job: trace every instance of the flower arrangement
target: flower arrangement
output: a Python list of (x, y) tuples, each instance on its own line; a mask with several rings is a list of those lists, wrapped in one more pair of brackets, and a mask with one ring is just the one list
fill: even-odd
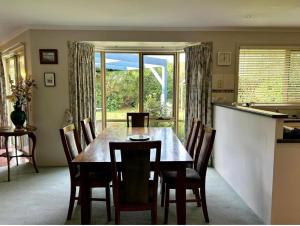
[(21, 107), (31, 101), (32, 95), (32, 87), (35, 87), (36, 85), (34, 80), (30, 78), (26, 79), (24, 79), (21, 77), (16, 81), (16, 85), (11, 79), (10, 82), (10, 83), (12, 94), (6, 97), (12, 102), (15, 103), (15, 106), (20, 107)]

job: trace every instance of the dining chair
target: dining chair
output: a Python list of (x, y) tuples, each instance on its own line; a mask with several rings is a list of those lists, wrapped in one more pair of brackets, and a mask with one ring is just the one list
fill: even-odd
[[(67, 220), (70, 220), (72, 215), (75, 200), (81, 201), (76, 195), (76, 187), (79, 187), (79, 195), (80, 197), (80, 173), (79, 168), (72, 164), (72, 160), (80, 153), (82, 152), (82, 148), (79, 140), (79, 136), (77, 132), (76, 128), (74, 124), (70, 124), (60, 129), (60, 134), (61, 138), (68, 164), (70, 176), (71, 184), (71, 188), (69, 206)], [(105, 201), (107, 210), (107, 218), (109, 222), (111, 220), (110, 199), (110, 190), (111, 174), (109, 169), (107, 172), (100, 172), (90, 173), (89, 178), (90, 184), (92, 188), (104, 187), (106, 190), (106, 198), (92, 198), (91, 201)]]
[(80, 121), (80, 122), (83, 133), (85, 139), (86, 145), (89, 145), (95, 138), (95, 133), (93, 128), (92, 123), (90, 118), (86, 118)]
[[(206, 127), (205, 126), (202, 145), (198, 143), (196, 149), (197, 155), (198, 155), (197, 159), (197, 163), (194, 169), (192, 168), (186, 168), (186, 189), (192, 189), (197, 199), (187, 200), (185, 201), (190, 202), (197, 202), (197, 205), (200, 206), (202, 205), (202, 209), (204, 216), (206, 222), (209, 223), (209, 218), (207, 209), (206, 198), (206, 189), (205, 185), (206, 179), (206, 175), (208, 164), (209, 159), (211, 155), (212, 150), (216, 131), (213, 129)], [(169, 203), (174, 203), (176, 200), (170, 200), (169, 195), (170, 197), (170, 189), (176, 189), (176, 179), (177, 173), (173, 171), (163, 171), (163, 178), (166, 185), (165, 206), (164, 223), (167, 224), (168, 220)], [(199, 195), (199, 188), (200, 190), (200, 198)]]
[[(151, 224), (157, 224), (157, 191), (158, 175), (161, 151), (161, 141), (139, 141), (135, 142), (109, 142), (112, 169), (113, 185), (113, 192), (115, 211), (115, 224), (120, 224), (120, 211), (140, 211), (151, 210)], [(153, 155), (155, 152), (155, 161), (153, 165), (154, 176), (153, 180), (149, 178), (152, 165), (150, 167), (150, 148)], [(117, 165), (117, 161), (119, 158), (121, 162), (120, 167)], [(117, 155), (116, 150), (120, 150)]]
[(196, 143), (198, 139), (200, 129), (204, 126), (203, 125), (200, 119), (196, 118), (193, 118), (192, 122), (192, 126), (190, 131), (186, 145), (187, 152), (188, 152), (193, 159), (194, 159), (194, 151)]
[(185, 145), (186, 147), (189, 146), (189, 145), (191, 141), (192, 133), (194, 129), (194, 122), (196, 118), (193, 118), (192, 120), (191, 127), (189, 131), (187, 139)]
[(146, 127), (149, 127), (149, 113), (147, 112), (141, 112), (137, 113), (129, 112), (131, 113), (127, 113), (127, 127), (130, 127), (130, 120), (131, 122), (131, 127), (144, 127), (145, 125), (145, 120), (146, 122)]
[[(200, 146), (202, 144), (204, 132), (204, 126), (200, 120), (196, 118), (193, 118), (191, 127), (189, 135), (187, 140), (186, 147), (187, 151), (193, 159), (193, 165), (189, 166), (189, 168), (194, 167), (197, 161), (196, 157), (198, 157), (198, 155), (194, 153), (194, 151), (197, 141), (200, 142)], [(163, 208), (164, 204), (165, 196), (166, 184), (164, 183), (164, 179), (161, 172), (160, 171), (161, 181), (161, 205)], [(196, 195), (200, 192), (195, 191), (196, 194), (194, 195)]]

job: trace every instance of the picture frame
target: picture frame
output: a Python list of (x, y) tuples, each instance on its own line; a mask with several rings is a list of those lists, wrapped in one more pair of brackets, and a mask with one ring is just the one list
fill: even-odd
[(218, 52), (218, 57), (217, 61), (218, 65), (223, 66), (227, 66), (231, 65), (231, 52)]
[(44, 83), (45, 87), (55, 87), (56, 83), (55, 85), (55, 73), (53, 72), (45, 72), (44, 75)]
[(58, 64), (58, 53), (57, 49), (39, 49), (40, 63), (41, 64)]

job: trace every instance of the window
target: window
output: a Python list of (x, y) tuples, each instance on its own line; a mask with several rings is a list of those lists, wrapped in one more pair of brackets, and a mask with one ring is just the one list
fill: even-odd
[[(104, 127), (126, 127), (126, 112), (150, 112), (150, 126), (166, 126), (171, 127), (179, 134), (181, 139), (184, 140), (184, 106), (185, 100), (184, 93), (184, 62), (179, 61), (179, 54), (181, 59), (184, 58), (184, 54), (180, 54), (176, 52), (157, 52), (153, 53), (135, 52), (108, 52), (103, 51), (95, 53), (96, 78), (96, 118), (97, 126), (96, 131), (100, 131)], [(173, 92), (179, 88), (179, 93)]]
[[(14, 84), (17, 79), (21, 77), (24, 78), (26, 77), (25, 58), (24, 54), (25, 52), (25, 48), (23, 44), (20, 43), (8, 49), (3, 52), (3, 56), (2, 59), (4, 67), (5, 81), (6, 91), (6, 95), (11, 95), (10, 79), (11, 80), (12, 80)], [(7, 109), (8, 116), (13, 110), (13, 103), (11, 103), (8, 99), (6, 103)], [(8, 120), (8, 125), (10, 126), (12, 125), (10, 120)], [(28, 116), (28, 111), (27, 114)]]
[(239, 66), (238, 99), (238, 103), (245, 103), (249, 102), (260, 103), (300, 103), (300, 50), (284, 48), (242, 48), (241, 46), (239, 57)]
[(139, 55), (135, 53), (106, 53), (105, 56), (106, 80), (106, 102), (107, 118), (108, 120), (121, 119), (126, 120), (126, 112), (138, 112), (139, 94)]
[(185, 138), (185, 111), (186, 95), (186, 91), (185, 72), (185, 53), (180, 53), (179, 56), (179, 66), (178, 93), (178, 136), (183, 142)]
[(172, 118), (174, 114), (173, 113), (173, 94), (174, 72), (174, 55), (143, 55), (144, 69), (143, 77), (144, 79), (144, 111), (149, 112), (151, 117), (166, 118)]

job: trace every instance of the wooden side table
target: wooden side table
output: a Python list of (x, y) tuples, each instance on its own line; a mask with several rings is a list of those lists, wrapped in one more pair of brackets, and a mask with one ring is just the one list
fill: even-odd
[[(31, 127), (29, 128), (20, 129), (8, 128), (0, 128), (0, 136), (3, 136), (5, 139), (5, 144), (6, 152), (0, 155), (0, 157), (5, 157), (7, 158), (8, 176), (8, 181), (10, 181), (10, 160), (15, 157), (17, 161), (17, 166), (18, 164), (18, 157), (23, 157), (32, 158), (32, 162), (36, 172), (37, 173), (39, 172), (37, 167), (36, 164), (35, 157), (36, 137), (34, 133), (36, 129), (35, 127)], [(19, 136), (25, 136), (23, 135), (28, 135), (28, 137), (32, 140), (32, 144), (31, 153), (29, 149), (29, 153), (26, 152), (22, 149), (17, 149), (16, 138)], [(15, 137), (15, 152), (13, 151), (9, 151), (8, 148), (8, 143), (9, 137)]]

